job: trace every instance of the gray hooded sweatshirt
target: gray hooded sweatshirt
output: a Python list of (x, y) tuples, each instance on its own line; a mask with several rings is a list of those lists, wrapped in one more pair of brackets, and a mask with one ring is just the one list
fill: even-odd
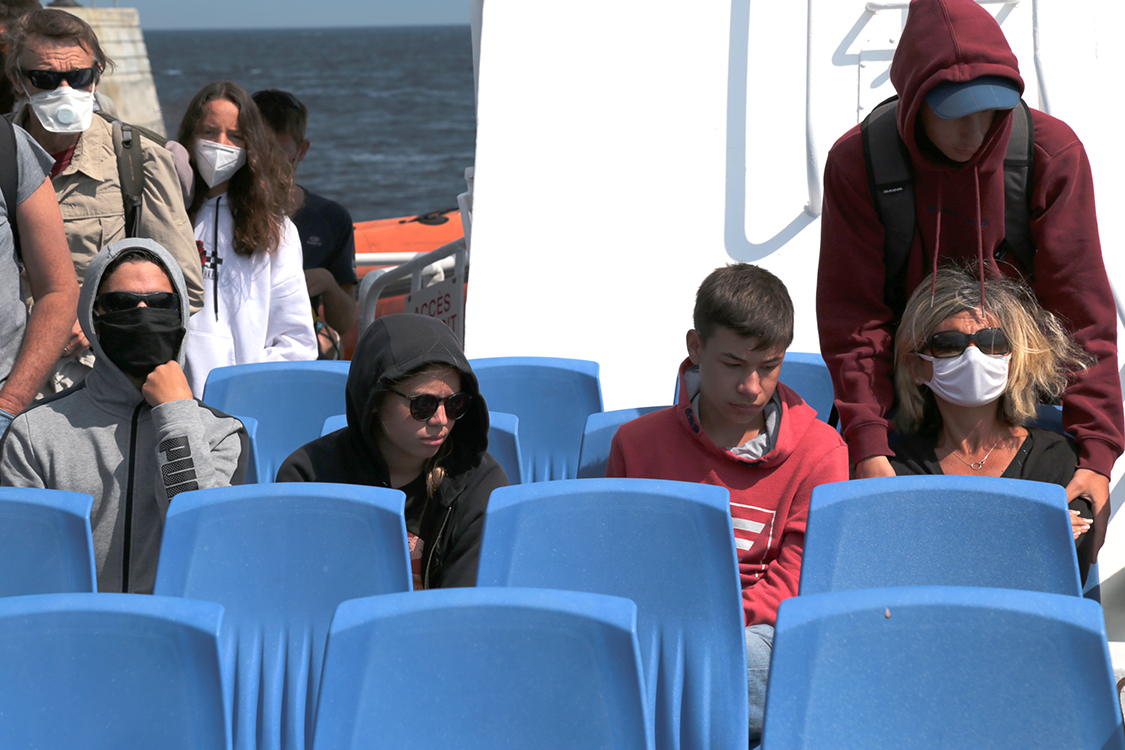
[[(152, 251), (162, 262), (181, 301), (182, 324), (186, 329), (190, 312), (185, 282), (178, 263), (156, 242), (146, 239), (127, 239), (110, 244), (95, 256), (88, 268), (78, 304), (78, 318), (96, 356), (95, 367), (79, 385), (32, 405), (15, 418), (0, 444), (0, 485), (57, 489), (85, 493), (93, 496), (92, 523), (99, 592), (152, 593), (164, 519), (173, 496), (183, 491), (243, 483), (248, 453), (246, 433), (240, 421), (190, 398), (151, 407), (131, 380), (103, 353), (93, 323), (93, 304), (106, 267), (120, 252), (137, 246)], [(183, 366), (183, 346), (176, 357)]]

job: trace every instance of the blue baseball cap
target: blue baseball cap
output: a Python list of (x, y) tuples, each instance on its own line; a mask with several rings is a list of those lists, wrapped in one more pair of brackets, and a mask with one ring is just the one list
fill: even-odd
[(926, 102), (937, 116), (943, 119), (954, 119), (985, 110), (1012, 109), (1018, 105), (1020, 100), (1020, 92), (1017, 84), (1014, 80), (999, 76), (983, 76), (966, 82), (957, 83), (949, 82), (934, 87), (926, 96)]

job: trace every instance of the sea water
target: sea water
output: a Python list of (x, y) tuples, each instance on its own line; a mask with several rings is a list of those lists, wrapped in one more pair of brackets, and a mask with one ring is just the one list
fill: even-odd
[(456, 207), (456, 195), (465, 191), (464, 170), (473, 164), (475, 144), (475, 109), (470, 26), (412, 27), (212, 31), (145, 31), (145, 38), (168, 135), (174, 138), (187, 103), (204, 84), (221, 79), (234, 80), (250, 92), (275, 87), (293, 92), (309, 109), (308, 138), (313, 145), (298, 171), (299, 183), (348, 207), (355, 221), (403, 216)]

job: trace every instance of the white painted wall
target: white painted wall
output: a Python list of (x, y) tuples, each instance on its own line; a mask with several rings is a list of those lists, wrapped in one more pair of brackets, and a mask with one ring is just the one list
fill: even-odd
[[(893, 91), (886, 76), (906, 11), (867, 12), (865, 0), (702, 0), (692, 4), (662, 0), (576, 0), (563, 4), (507, 0), (473, 0), (481, 20), (471, 285), (466, 313), (469, 356), (536, 355), (574, 357), (599, 361), (607, 409), (669, 403), (698, 284), (711, 269), (737, 259), (758, 262), (784, 278), (797, 307), (796, 351), (817, 351), (814, 297), (819, 235), (820, 173), (832, 142)], [(1125, 72), (1119, 39), (1125, 27), (1125, 10), (1119, 0), (1022, 0), (1014, 4), (990, 4), (1020, 61), (1028, 103), (1065, 119), (1084, 140), (1094, 167), (1107, 269), (1116, 289), (1125, 294), (1124, 156), (1117, 121), (1119, 84)], [(1125, 640), (1125, 579), (1125, 526), (1113, 523), (1100, 563), (1111, 639)], [(1114, 491), (1115, 509), (1125, 498), (1125, 490)]]

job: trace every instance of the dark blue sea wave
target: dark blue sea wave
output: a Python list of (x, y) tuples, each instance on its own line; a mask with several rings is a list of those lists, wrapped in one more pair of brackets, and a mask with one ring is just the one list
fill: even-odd
[(298, 173), (299, 183), (346, 206), (357, 221), (414, 214), (456, 206), (456, 195), (465, 190), (464, 169), (473, 164), (475, 145), (475, 118), (470, 28), (458, 26), (345, 29), (202, 31), (145, 31), (145, 38), (168, 134), (174, 135), (189, 99), (205, 84), (222, 78), (236, 81), (250, 91), (275, 87), (293, 92), (310, 110), (308, 133), (312, 146)]

